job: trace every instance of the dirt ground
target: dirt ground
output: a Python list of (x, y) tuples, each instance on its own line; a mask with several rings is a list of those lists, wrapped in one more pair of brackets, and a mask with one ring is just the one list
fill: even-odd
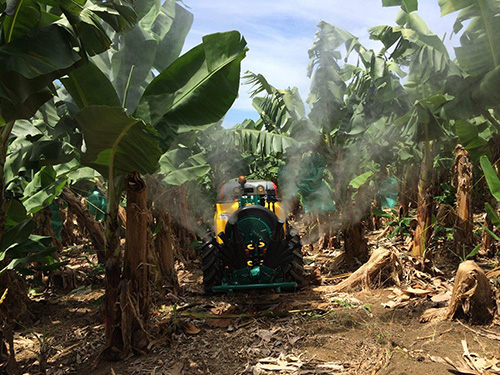
[[(69, 293), (44, 294), (33, 299), (31, 311), (35, 318), (33, 326), (18, 329), (15, 339), (18, 360), (28, 374), (37, 374), (40, 350), (46, 354), (48, 374), (113, 374), (120, 375), (153, 374), (218, 374), (222, 375), (245, 374), (257, 375), (264, 374), (449, 374), (453, 368), (445, 359), (460, 368), (462, 361), (472, 358), (484, 367), (500, 358), (500, 327), (496, 325), (486, 327), (470, 326), (458, 321), (420, 324), (419, 319), (425, 308), (445, 305), (452, 286), (452, 280), (446, 277), (427, 279), (424, 274), (415, 279), (404, 281), (397, 287), (351, 293), (333, 293), (330, 286), (345, 276), (324, 275), (311, 281), (317, 285), (309, 285), (296, 292), (279, 293), (267, 291), (209, 296), (202, 295), (201, 274), (195, 262), (190, 268), (179, 271), (182, 292), (178, 297), (158, 298), (153, 308), (152, 322), (155, 334), (149, 351), (118, 363), (107, 363), (98, 358), (103, 346), (104, 329), (100, 317), (102, 287), (83, 286)], [(318, 274), (318, 270), (324, 270), (334, 255), (331, 251), (310, 251), (306, 259), (308, 273)]]

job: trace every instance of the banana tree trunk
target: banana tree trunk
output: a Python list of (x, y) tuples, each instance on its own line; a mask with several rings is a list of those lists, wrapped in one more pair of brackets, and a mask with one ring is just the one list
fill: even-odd
[(473, 219), (472, 198), (473, 176), (473, 167), (467, 151), (461, 145), (457, 145), (455, 149), (456, 154), (453, 167), (453, 178), (454, 184), (457, 189), (456, 198), (457, 222), (455, 226), (454, 236), (455, 246), (455, 250), (457, 254), (462, 254), (465, 246), (467, 250), (473, 243)]
[(407, 192), (408, 190), (408, 182), (406, 178), (406, 174), (404, 172), (403, 175), (399, 182), (399, 190), (398, 194), (399, 206), (399, 216), (401, 217), (405, 217), (408, 215), (409, 207), (409, 201)]
[[(27, 295), (26, 291), (18, 293), (20, 287), (18, 278), (13, 271), (9, 270), (0, 274), (0, 299), (4, 299), (0, 305), (0, 372), (4, 372), (8, 374), (17, 372), (19, 368), (15, 358), (15, 354), (13, 338), (13, 320), (15, 316), (11, 303), (21, 302), (17, 297), (17, 293), (21, 298), (22, 302)], [(4, 171), (10, 135), (15, 123), (13, 121), (8, 123), (2, 128), (0, 128), (0, 242), (4, 234), (8, 203), (5, 197), (5, 186)], [(0, 264), (0, 269), (2, 269), (9, 263), (9, 259), (5, 258)]]
[(15, 123), (15, 121), (11, 121), (2, 128), (0, 128), (0, 240), (3, 235), (5, 227), (5, 223), (7, 211), (7, 201), (5, 198), (5, 188), (4, 171), (7, 154), (8, 145), (10, 136)]
[(52, 238), (52, 244), (58, 251), (57, 257), (63, 249), (63, 246), (61, 242), (57, 237), (53, 229), (52, 224), (52, 216), (51, 211), (49, 207), (46, 207), (41, 210), (35, 213), (33, 216), (36, 224), (35, 225), (34, 234), (49, 236)]
[(126, 180), (127, 206), (126, 211), (127, 219), (125, 252), (122, 279), (120, 285), (121, 330), (124, 345), (123, 350), (124, 354), (131, 354), (133, 349), (144, 350), (148, 344), (148, 334), (145, 329), (149, 316), (150, 293), (148, 280), (149, 276), (148, 257), (148, 235), (147, 220), (148, 214), (146, 185), (138, 172), (130, 173)]
[(412, 256), (419, 258), (425, 257), (426, 250), (429, 242), (432, 231), (432, 216), (434, 207), (433, 202), (434, 195), (433, 176), (433, 170), (432, 166), (433, 160), (433, 156), (430, 141), (426, 140), (423, 146), (423, 159), (421, 165), (418, 186), (417, 226), (415, 231), (412, 252)]
[(105, 358), (109, 360), (120, 360), (132, 354), (134, 350), (142, 351), (147, 347), (149, 338), (146, 330), (149, 314), (149, 296), (147, 250), (148, 233), (147, 228), (147, 199), (146, 186), (139, 173), (135, 172), (128, 175), (126, 179), (127, 203), (126, 216), (127, 214), (126, 242), (122, 274), (120, 270), (120, 223), (118, 217), (118, 203), (119, 195), (114, 192), (116, 186), (112, 186), (112, 192), (108, 194), (108, 212), (106, 218), (106, 288), (104, 312), (105, 316), (106, 349), (104, 353)]
[(400, 206), (399, 211), (400, 217), (407, 217), (408, 215), (409, 209), (412, 203), (417, 201), (418, 179), (415, 173), (414, 174), (415, 167), (414, 165), (406, 164), (403, 168), (401, 172), (402, 177), (399, 182), (399, 187), (398, 198)]
[[(480, 253), (482, 256), (486, 256), (489, 257), (493, 256), (496, 252), (495, 242), (493, 240), (492, 236), (485, 231), (484, 231), (481, 244), (481, 248)], [(482, 224), (492, 232), (494, 231), (494, 227), (491, 221), (487, 215), (485, 215), (484, 224)]]
[(178, 202), (178, 238), (180, 242), (180, 246), (181, 250), (186, 254), (186, 258), (191, 259), (191, 260), (196, 258), (196, 254), (194, 248), (189, 245), (194, 241), (196, 241), (196, 237), (193, 232), (191, 227), (193, 224), (190, 218), (191, 216), (189, 210), (188, 197), (188, 193), (187, 189), (185, 185), (181, 185), (178, 189), (177, 204)]
[(346, 206), (343, 214), (347, 219), (343, 232), (344, 241), (345, 261), (348, 267), (353, 267), (358, 263), (365, 263), (369, 258), (367, 241), (364, 235), (364, 230), (361, 218), (357, 219), (354, 207), (354, 202), (350, 201)]
[(106, 259), (105, 250), (105, 239), (102, 225), (97, 221), (87, 208), (75, 195), (69, 188), (65, 187), (61, 193), (61, 197), (68, 205), (69, 210), (77, 215), (80, 221), (88, 231), (93, 245), (96, 251), (99, 264), (105, 264)]
[(175, 268), (174, 241), (173, 234), (171, 230), (171, 220), (168, 214), (156, 212), (154, 213), (156, 225), (159, 225), (159, 229), (154, 241), (154, 246), (164, 286), (175, 294), (179, 291), (179, 284)]
[[(119, 306), (117, 302), (119, 297), (119, 289), (121, 277), (120, 238), (120, 224), (118, 218), (118, 208), (119, 196), (108, 188), (108, 207), (105, 220), (105, 285), (104, 308), (105, 341), (106, 347), (104, 354), (105, 359), (110, 360), (118, 360), (122, 358), (123, 348), (123, 341), (120, 326), (120, 320), (121, 316)], [(110, 186), (115, 183), (110, 181)]]
[[(375, 182), (373, 190), (374, 192), (373, 196), (374, 196), (372, 205), (371, 210), (376, 209), (380, 211), (382, 210), (382, 198), (380, 190), (382, 182), (388, 178), (388, 172), (386, 167), (382, 166), (380, 171), (378, 173), (377, 177), (374, 182)], [(374, 230), (379, 230), (381, 227), (381, 221), (380, 216), (376, 215), (372, 212), (371, 217), (370, 223), (372, 224)]]

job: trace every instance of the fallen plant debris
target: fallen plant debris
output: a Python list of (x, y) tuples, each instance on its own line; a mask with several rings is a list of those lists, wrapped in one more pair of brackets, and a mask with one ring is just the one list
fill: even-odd
[(470, 352), (466, 340), (460, 340), (463, 348), (463, 359), (459, 359), (454, 361), (447, 357), (444, 358), (432, 356), (428, 357), (435, 362), (447, 364), (453, 367), (456, 372), (460, 374), (485, 375), (500, 374), (500, 360), (495, 358), (488, 359), (481, 357), (476, 353)]
[(465, 261), (460, 264), (456, 275), (451, 298), (448, 307), (427, 309), (422, 315), (421, 321), (426, 322), (434, 320), (445, 319), (464, 318), (472, 323), (481, 324), (492, 322), (496, 308), (496, 304), (490, 284), (483, 270), (473, 261)]
[[(430, 307), (446, 307), (451, 299), (453, 288), (453, 273), (434, 264), (422, 269), (415, 269), (413, 260), (408, 254), (390, 246), (398, 239), (383, 242), (397, 262), (397, 283), (392, 279), (386, 284), (381, 275), (393, 276), (391, 272), (383, 273), (367, 288), (342, 292), (336, 291), (336, 286), (354, 274), (340, 270), (338, 275), (321, 274), (321, 286), (310, 285), (294, 293), (256, 292), (228, 295), (200, 296), (199, 271), (196, 267), (184, 267), (180, 283), (182, 294), (175, 298), (176, 304), (170, 305), (160, 299), (152, 319), (155, 329), (155, 338), (149, 343), (147, 356), (133, 357), (122, 363), (112, 364), (116, 375), (180, 374), (184, 375), (211, 374), (269, 374), (388, 374), (409, 371), (417, 373), (427, 366), (434, 366), (433, 374), (446, 374), (451, 365), (447, 362), (434, 362), (431, 358), (459, 358), (464, 351), (460, 341), (465, 334), (473, 334), (476, 342), (493, 352), (500, 349), (500, 331), (496, 325), (487, 328), (468, 325), (459, 321), (437, 322), (426, 325), (418, 323), (422, 309)], [(48, 359), (47, 368), (50, 375), (85, 374), (85, 368), (94, 363), (98, 366), (91, 372), (100, 375), (109, 375), (110, 369), (95, 361), (95, 356), (102, 348), (102, 327), (97, 320), (99, 306), (92, 304), (102, 296), (102, 289), (85, 288), (85, 293), (77, 292), (52, 296), (48, 303), (39, 303), (38, 307), (52, 312), (48, 333), (55, 351)], [(477, 357), (471, 352), (468, 361), (478, 368), (487, 367), (482, 373), (455, 362), (458, 369), (469, 368), (475, 374), (494, 374), (495, 357), (491, 352)], [(32, 337), (21, 335), (15, 338), (17, 346), (26, 348), (23, 358), (37, 366), (33, 353), (38, 350), (38, 342)], [(330, 258), (317, 256), (312, 266), (305, 270), (326, 269), (322, 265)], [(67, 326), (59, 323), (71, 319), (74, 327), (70, 333)], [(41, 325), (33, 328), (40, 335)]]
[(247, 366), (246, 372), (255, 375), (260, 375), (277, 373), (282, 374), (304, 375), (309, 374), (344, 374), (348, 369), (342, 363), (328, 362), (321, 362), (313, 359), (311, 360), (302, 359), (302, 357), (289, 354), (286, 355), (282, 353), (277, 358), (273, 357), (268, 357), (259, 359), (257, 364), (252, 366)]

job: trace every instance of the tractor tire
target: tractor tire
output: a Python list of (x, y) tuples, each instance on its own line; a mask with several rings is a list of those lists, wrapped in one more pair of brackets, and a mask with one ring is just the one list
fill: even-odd
[(303, 260), (302, 247), (299, 235), (293, 235), (288, 244), (289, 250), (292, 255), (290, 262), (284, 266), (284, 276), (286, 281), (292, 281), (297, 283), (297, 287), (300, 288), (303, 282), (304, 278), (304, 264)]
[(222, 279), (221, 267), (219, 254), (220, 250), (220, 246), (214, 238), (212, 240), (204, 244), (202, 248), (202, 263), (203, 279), (203, 283), (205, 294), (213, 294), (212, 288), (217, 285), (221, 285)]

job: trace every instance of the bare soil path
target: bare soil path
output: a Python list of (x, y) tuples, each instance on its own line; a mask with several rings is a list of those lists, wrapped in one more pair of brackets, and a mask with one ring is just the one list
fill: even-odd
[[(350, 293), (332, 293), (328, 285), (310, 285), (297, 292), (277, 293), (265, 291), (227, 295), (203, 296), (200, 271), (194, 266), (192, 270), (181, 270), (180, 277), (183, 292), (175, 302), (159, 299), (153, 309), (154, 313), (152, 320), (156, 334), (149, 352), (118, 363), (108, 363), (97, 360), (103, 344), (103, 326), (100, 320), (100, 299), (104, 290), (83, 287), (68, 294), (45, 295), (33, 302), (32, 312), (36, 318), (33, 326), (18, 330), (16, 336), (17, 358), (30, 374), (37, 374), (40, 348), (45, 346), (48, 374), (98, 374), (134, 375), (139, 374), (218, 374), (222, 375), (245, 374), (257, 375), (264, 374), (449, 374), (453, 367), (442, 360), (447, 356), (456, 365), (462, 360), (465, 348), (482, 361), (500, 358), (500, 326), (472, 327), (456, 322), (419, 323), (420, 314), (427, 308), (440, 305), (447, 295), (438, 289), (425, 290), (425, 286), (410, 284), (406, 286)], [(320, 268), (329, 255), (311, 256), (309, 270)]]

